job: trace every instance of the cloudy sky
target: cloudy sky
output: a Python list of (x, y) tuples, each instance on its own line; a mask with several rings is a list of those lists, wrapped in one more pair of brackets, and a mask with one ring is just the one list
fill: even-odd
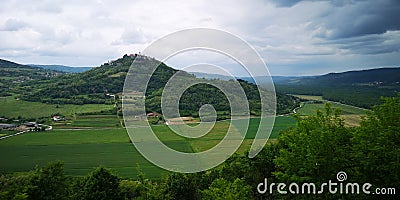
[[(172, 32), (194, 27), (215, 28), (229, 32), (245, 40), (256, 49), (266, 63), (272, 75), (310, 75), (387, 66), (400, 66), (400, 0), (372, 0), (302, 1), (284, 0), (262, 1), (177, 1), (128, 0), (114, 1), (101, 0), (85, 1), (74, 0), (66, 1), (44, 0), (33, 1), (29, 0), (5, 0), (0, 7), (0, 58), (26, 64), (60, 64), (72, 66), (98, 66), (107, 61), (115, 59), (126, 53), (134, 53), (140, 51), (157, 39)], [(169, 63), (178, 69), (188, 63), (176, 61)]]

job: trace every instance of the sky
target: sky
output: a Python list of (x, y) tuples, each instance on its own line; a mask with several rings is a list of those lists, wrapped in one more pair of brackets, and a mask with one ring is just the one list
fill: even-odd
[[(308, 1), (285, 0), (257, 1), (202, 1), (122, 0), (118, 1), (96, 0), (83, 1), (75, 0), (66, 1), (44, 0), (3, 0), (0, 9), (0, 58), (24, 64), (58, 64), (72, 66), (99, 66), (107, 61), (116, 59), (125, 54), (140, 52), (159, 38), (176, 31), (192, 28), (213, 28), (231, 33), (246, 41), (256, 50), (268, 67), (270, 74), (291, 76), (310, 75), (383, 67), (400, 66), (400, 0), (358, 0)], [(173, 67), (181, 69), (193, 62), (201, 62), (201, 59), (223, 65), (232, 67), (232, 74), (239, 76), (243, 75), (240, 70), (236, 70), (231, 61), (220, 55), (198, 52), (192, 52), (166, 62)]]

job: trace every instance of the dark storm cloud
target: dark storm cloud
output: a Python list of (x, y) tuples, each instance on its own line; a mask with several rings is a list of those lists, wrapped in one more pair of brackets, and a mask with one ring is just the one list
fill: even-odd
[(340, 2), (342, 3), (334, 2), (331, 3), (333, 7), (327, 14), (314, 22), (314, 28), (321, 28), (326, 30), (319, 35), (319, 37), (330, 39), (346, 38), (362, 36), (372, 34), (382, 34), (391, 30), (400, 30), (400, 1), (396, 0), (388, 0), (378, 1), (370, 0), (368, 1), (356, 1), (348, 3)]
[(372, 34), (356, 37), (335, 39), (333, 40), (327, 40), (317, 44), (320, 45), (331, 45), (335, 46), (340, 49), (349, 51), (354, 54), (378, 54), (398, 52), (400, 51), (400, 31), (389, 31), (383, 34)]
[(296, 4), (302, 0), (274, 0), (272, 1), (276, 6), (281, 7), (290, 7)]

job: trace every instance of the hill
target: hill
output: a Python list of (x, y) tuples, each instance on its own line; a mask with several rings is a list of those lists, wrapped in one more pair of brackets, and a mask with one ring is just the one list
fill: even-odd
[(8, 96), (13, 93), (17, 93), (20, 91), (16, 91), (17, 87), (15, 86), (21, 85), (28, 81), (39, 80), (47, 80), (53, 77), (55, 77), (61, 74), (61, 72), (59, 72), (47, 69), (36, 68), (25, 65), (23, 65), (13, 62), (5, 60), (0, 59), (0, 96)]
[(327, 100), (337, 101), (343, 103), (367, 108), (380, 103), (380, 96), (395, 96), (400, 90), (400, 68), (379, 68), (374, 69), (355, 71), (351, 71), (339, 73), (331, 73), (319, 76), (299, 77), (288, 77), (275, 82), (277, 90), (281, 92), (295, 94), (320, 95)]
[(32, 67), (36, 67), (46, 69), (48, 69), (61, 72), (72, 73), (79, 73), (87, 71), (93, 68), (94, 67), (73, 67), (61, 65), (44, 65), (28, 64), (28, 65)]
[[(114, 94), (118, 96), (122, 91), (126, 75), (133, 61), (137, 57), (125, 55), (123, 57), (113, 61), (105, 63), (103, 65), (81, 73), (73, 74), (67, 74), (49, 79), (36, 80), (21, 84), (19, 93), (21, 100), (60, 104), (82, 104), (97, 103), (101, 104), (108, 103), (113, 103), (107, 94)], [(181, 103), (182, 114), (190, 114), (198, 111), (199, 106), (207, 103), (215, 105), (217, 111), (225, 111), (229, 113), (229, 103), (217, 88), (206, 86), (200, 84), (192, 87), (189, 92), (182, 96)], [(148, 97), (146, 101), (148, 112), (159, 112), (159, 103), (161, 92), (167, 81), (178, 71), (162, 63), (161, 63), (151, 78), (145, 95)], [(257, 113), (260, 109), (259, 96), (256, 85), (243, 81), (241, 83), (244, 88), (249, 100), (251, 109), (253, 113)], [(281, 94), (277, 94), (278, 106), (278, 113), (286, 113), (291, 111), (296, 106), (298, 102), (296, 98)], [(134, 75), (137, 81), (142, 80), (142, 72), (148, 68), (151, 64), (158, 63), (158, 61), (148, 57), (144, 57), (140, 60), (140, 64), (131, 71)], [(184, 72), (182, 72), (187, 79), (195, 79), (194, 75)]]

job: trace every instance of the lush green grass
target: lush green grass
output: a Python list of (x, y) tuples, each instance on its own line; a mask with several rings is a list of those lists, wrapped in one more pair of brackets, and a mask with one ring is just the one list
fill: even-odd
[(0, 146), (7, 145), (43, 145), (47, 146), (51, 145), (74, 144), (91, 144), (114, 143), (131, 143), (125, 129), (119, 128), (121, 129), (88, 130), (57, 130), (41, 132), (29, 132), (16, 137), (12, 137), (8, 139), (0, 141)]
[(34, 169), (35, 165), (44, 165), (50, 161), (61, 160), (65, 163), (65, 170), (67, 174), (80, 176), (85, 175), (99, 165), (105, 166), (117, 172), (120, 176), (129, 177), (135, 177), (137, 174), (136, 166), (139, 164), (144, 173), (150, 178), (159, 178), (162, 173), (165, 173), (165, 171), (151, 164), (138, 153), (132, 144), (128, 143), (101, 143), (99, 144), (67, 144), (61, 145), (57, 144), (51, 145), (0, 145), (1, 158), (0, 156), (1, 163), (0, 172), (11, 172), (26, 171)]
[[(113, 129), (89, 130), (56, 130), (44, 132), (31, 132), (27, 133), (0, 141), (0, 173), (26, 171), (34, 169), (35, 165), (44, 165), (50, 161), (59, 160), (64, 161), (66, 174), (80, 176), (85, 175), (94, 168), (100, 165), (110, 168), (115, 171), (121, 176), (126, 177), (134, 177), (138, 174), (136, 168), (138, 164), (148, 178), (158, 178), (163, 174), (167, 172), (155, 166), (142, 157), (130, 142), (126, 129), (118, 128)], [(160, 140), (173, 149), (183, 152), (200, 152), (211, 148), (220, 142), (225, 135), (230, 123), (229, 121), (222, 121), (216, 123), (212, 131), (205, 136), (197, 139), (188, 139), (174, 134), (167, 126), (163, 125), (152, 126)], [(286, 127), (295, 125), (293, 117), (277, 117), (274, 130), (273, 129), (272, 138), (276, 137), (277, 133)], [(239, 153), (243, 153), (252, 143), (251, 134), (247, 134), (245, 139), (238, 151)], [(256, 130), (256, 124), (260, 121), (255, 118), (250, 120), (250, 127), (249, 132)]]
[[(323, 111), (325, 106), (325, 104), (323, 103), (304, 103), (302, 107), (296, 110), (299, 115), (315, 115), (316, 111), (319, 110)], [(342, 104), (331, 102), (332, 108), (337, 108), (341, 110), (341, 114), (345, 115), (352, 114), (359, 114), (357, 115), (365, 114), (366, 110), (361, 108), (356, 107)]]
[(305, 95), (299, 95), (293, 94), (295, 95), (291, 95), (297, 97), (301, 99), (310, 100), (323, 100), (322, 96)]
[(58, 126), (58, 128), (79, 127), (84, 127), (88, 128), (92, 127), (94, 128), (111, 127), (116, 128), (121, 127), (119, 119), (114, 115), (91, 115), (87, 116), (83, 115), (84, 116), (78, 116), (71, 124), (63, 125), (62, 123), (56, 126)]
[(15, 172), (32, 170), (36, 164), (42, 165), (54, 160), (61, 160), (65, 162), (66, 173), (72, 175), (84, 175), (94, 168), (100, 165), (108, 167), (117, 172), (122, 176), (133, 177), (137, 175), (136, 167), (139, 164), (143, 171), (150, 178), (156, 178), (165, 172), (147, 161), (138, 153), (130, 141), (125, 129), (109, 129), (105, 130), (77, 130), (73, 131), (67, 130), (57, 130), (45, 132), (31, 132), (21, 135), (0, 141), (0, 150), (1, 154), (0, 159), (0, 172)]
[(74, 105), (70, 104), (60, 105), (58, 106), (54, 104), (49, 104), (37, 102), (30, 102), (21, 100), (17, 100), (13, 97), (0, 97), (0, 116), (11, 117), (15, 118), (19, 116), (25, 118), (29, 118), (50, 117), (55, 114), (60, 113), (58, 114), (69, 116), (75, 113), (82, 113), (97, 112), (105, 110), (109, 110), (113, 108), (113, 105), (97, 104)]

